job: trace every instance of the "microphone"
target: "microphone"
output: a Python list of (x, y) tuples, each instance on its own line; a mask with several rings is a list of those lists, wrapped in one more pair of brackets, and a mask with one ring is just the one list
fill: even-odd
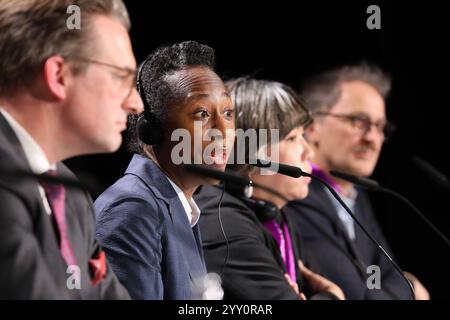
[(447, 177), (426, 161), (417, 156), (413, 156), (412, 159), (412, 163), (421, 170), (422, 170), (425, 174), (426, 175), (443, 189), (448, 191), (449, 189), (450, 191), (450, 183)]
[[(366, 235), (378, 248), (396, 270), (407, 283), (411, 293), (412, 299), (415, 300), (414, 287), (404, 274), (402, 270), (382, 246), (370, 233), (362, 224), (334, 189), (325, 181), (319, 177), (313, 175), (303, 171), (299, 168), (288, 165), (282, 164), (278, 164), (280, 168), (284, 168), (286, 170), (278, 170), (278, 173), (283, 174), (294, 177), (292, 174), (309, 177), (316, 180), (327, 188), (344, 209), (346, 210), (351, 217)], [(270, 162), (271, 165), (269, 169), (270, 171), (273, 166), (277, 167), (277, 163)], [(248, 163), (249, 165), (253, 165), (258, 167), (260, 161), (256, 161), (256, 164)]]
[[(226, 170), (224, 172), (217, 170), (209, 168), (203, 165), (185, 164), (183, 166), (186, 170), (195, 174), (207, 177), (216, 179), (222, 181), (224, 184), (218, 205), (218, 212), (219, 224), (224, 238), (226, 243), (226, 253), (225, 260), (223, 264), (220, 272), (218, 276), (220, 280), (229, 258), (230, 250), (229, 245), (229, 241), (224, 230), (221, 218), (221, 205), (222, 201), (225, 191), (225, 184), (236, 185), (239, 187), (252, 187), (259, 188), (276, 196), (282, 199), (287, 202), (290, 200), (288, 199), (278, 192), (266, 186), (257, 184), (253, 182), (248, 178), (240, 175), (234, 172)], [(212, 287), (217, 289), (212, 290), (206, 289), (201, 292), (218, 292), (217, 285), (213, 285)], [(203, 300), (204, 296), (202, 293), (201, 296)], [(197, 296), (198, 299), (198, 293)]]
[(219, 275), (215, 273), (209, 273), (205, 276), (199, 277), (194, 278), (191, 286), (191, 290), (192, 296), (194, 300), (222, 300), (224, 295), (224, 291), (221, 285), (222, 281)]
[(221, 171), (214, 169), (209, 168), (203, 165), (187, 164), (182, 165), (186, 170), (195, 174), (215, 179), (242, 187), (252, 187), (261, 189), (274, 195), (282, 199), (287, 202), (290, 202), (287, 198), (275, 190), (266, 186), (256, 183), (251, 180), (247, 177), (238, 174), (234, 172), (229, 170)]
[(87, 189), (84, 185), (76, 179), (58, 176), (53, 176), (46, 174), (37, 174), (33, 172), (21, 169), (16, 168), (7, 170), (6, 168), (0, 168), (0, 182), (2, 177), (7, 179), (5, 180), (17, 179), (21, 180), (31, 179), (33, 180), (46, 182), (50, 183), (61, 184), (67, 187), (70, 187), (78, 189)]
[(333, 170), (329, 173), (336, 177), (350, 182), (365, 188), (366, 189), (372, 191), (378, 191), (384, 193), (389, 194), (400, 200), (404, 203), (419, 217), (426, 223), (431, 230), (446, 243), (446, 245), (450, 247), (450, 241), (430, 220), (411, 202), (407, 198), (395, 191), (384, 187), (380, 186), (378, 182), (374, 180), (367, 178), (352, 175)]
[(332, 170), (331, 169), (330, 174), (338, 178), (354, 183), (354, 184), (362, 186), (368, 190), (373, 191), (378, 191), (380, 187), (379, 183), (376, 181), (368, 178), (357, 176), (352, 175), (337, 171)]
[(247, 160), (247, 164), (255, 166), (260, 168), (264, 168), (275, 172), (295, 178), (298, 178), (302, 176), (307, 176), (305, 172), (303, 172), (300, 168), (293, 166), (285, 164), (280, 163), (276, 163), (268, 160), (254, 159), (252, 159), (248, 161)]
[(183, 165), (186, 170), (199, 175), (215, 179), (237, 185), (241, 187), (249, 186), (253, 184), (250, 179), (246, 177), (227, 170), (223, 172), (218, 170), (212, 169), (202, 165), (185, 164)]

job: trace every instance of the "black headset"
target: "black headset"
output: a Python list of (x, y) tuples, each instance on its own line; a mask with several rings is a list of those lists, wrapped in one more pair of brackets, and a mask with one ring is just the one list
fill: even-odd
[(248, 205), (256, 214), (259, 220), (263, 223), (274, 219), (278, 221), (281, 217), (280, 212), (276, 205), (270, 202), (259, 199), (250, 198), (244, 197), (239, 198)]
[(151, 109), (151, 108), (146, 97), (144, 88), (142, 82), (141, 74), (145, 64), (149, 61), (152, 56), (148, 56), (140, 66), (138, 70), (136, 87), (142, 99), (144, 106), (144, 111), (139, 117), (137, 121), (136, 128), (139, 139), (143, 142), (148, 145), (157, 145), (162, 143), (164, 137), (164, 133), (163, 126), (160, 119), (156, 115)]
[(278, 209), (276, 205), (268, 201), (252, 198), (246, 196), (244, 191), (241, 187), (233, 186), (235, 185), (225, 184), (225, 190), (242, 201), (253, 211), (254, 211), (260, 221), (264, 222), (275, 219), (279, 222), (281, 218), (280, 210)]

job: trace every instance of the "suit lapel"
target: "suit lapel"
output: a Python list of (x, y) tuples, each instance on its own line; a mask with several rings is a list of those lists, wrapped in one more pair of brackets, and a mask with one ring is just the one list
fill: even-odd
[[(32, 171), (20, 142), (13, 130), (1, 112), (0, 113), (0, 155), (6, 151), (6, 162), (4, 158), (1, 167), (0, 165), (0, 170), (7, 170), (13, 172), (17, 170), (28, 172)], [(6, 182), (5, 186), (10, 189), (21, 198), (26, 194), (26, 198), (31, 200), (33, 205), (28, 208), (32, 219), (35, 224), (41, 220), (48, 225), (49, 229), (53, 230), (51, 218), (46, 212), (38, 187), (38, 181), (31, 178), (25, 177), (21, 178), (16, 176), (12, 176), (6, 175), (6, 177), (2, 176), (2, 180)], [(24, 205), (29, 205), (28, 201), (24, 201)], [(39, 210), (34, 209), (39, 206)]]
[[(347, 247), (354, 259), (360, 262), (363, 261), (361, 255), (358, 250), (355, 242), (350, 239), (344, 226), (342, 222), (339, 218), (334, 205), (331, 198), (329, 198), (333, 196), (324, 188), (326, 187), (319, 186), (321, 190), (320, 192), (324, 194), (322, 201), (317, 201), (317, 199), (314, 200), (317, 204), (320, 203), (324, 206), (322, 212), (329, 217), (330, 220), (332, 221), (335, 228), (335, 232), (343, 238)], [(360, 227), (355, 223), (355, 230), (357, 230), (359, 236), (359, 232)], [(354, 212), (355, 216), (357, 214)]]
[(126, 173), (135, 175), (145, 182), (148, 187), (158, 199), (164, 201), (167, 205), (175, 236), (178, 240), (179, 252), (183, 257), (192, 280), (206, 274), (206, 270), (202, 251), (201, 240), (198, 227), (191, 228), (183, 206), (175, 191), (169, 182), (166, 176), (156, 164), (151, 160), (139, 155), (134, 155), (133, 159), (127, 169)]
[(191, 228), (191, 227), (180, 200), (174, 190), (174, 197), (169, 199), (169, 212), (171, 216), (174, 229), (177, 235), (180, 252), (184, 257), (184, 261), (186, 261), (191, 279), (194, 280), (199, 277), (205, 275), (206, 271), (203, 258), (201, 251), (200, 235), (198, 231), (198, 227)]
[(12, 165), (16, 168), (31, 171), (31, 169), (29, 165), (24, 151), (16, 135), (11, 127), (1, 112), (0, 113), (0, 130), (2, 134), (6, 139), (2, 144), (1, 148), (7, 148), (8, 154), (9, 155), (16, 158), (15, 163), (1, 163), (7, 165)]
[(205, 272), (206, 272), (206, 268), (204, 256), (203, 251), (201, 236), (199, 228), (198, 223), (192, 228), (197, 245), (197, 247), (201, 260)]
[[(40, 242), (39, 244), (48, 265), (53, 270), (55, 279), (61, 278), (66, 279), (66, 270), (65, 263), (60, 253), (57, 236), (53, 225), (52, 216), (47, 214), (40, 194), (38, 188), (38, 181), (28, 178), (19, 178), (15, 176), (10, 177), (6, 176), (4, 180), (8, 182), (7, 187), (23, 200), (28, 209), (33, 226), (33, 231), (36, 237)], [(31, 168), (19, 140), (7, 121), (0, 112), (0, 155), (4, 161), (1, 166), (6, 165), (8, 169), (15, 170), (22, 170), (26, 172), (31, 172)], [(6, 159), (2, 157), (5, 151)]]

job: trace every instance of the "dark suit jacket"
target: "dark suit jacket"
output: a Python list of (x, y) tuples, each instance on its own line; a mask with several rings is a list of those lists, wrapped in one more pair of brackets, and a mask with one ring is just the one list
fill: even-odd
[[(91, 199), (86, 191), (66, 187), (66, 215), (67, 233), (80, 268), (81, 284), (81, 289), (68, 290), (66, 283), (71, 274), (66, 273), (67, 267), (60, 253), (57, 238), (51, 216), (46, 213), (38, 188), (37, 180), (8, 176), (0, 171), (0, 299), (125, 299), (130, 297), (110, 269), (105, 279), (94, 287), (91, 283), (91, 278), (88, 265), (88, 260), (97, 255), (100, 249), (95, 239), (95, 216)], [(4, 117), (0, 113), (0, 155), (1, 163), (0, 168), (11, 170), (17, 169), (31, 171), (24, 152), (16, 136)], [(60, 176), (75, 179), (74, 175), (62, 164), (58, 164), (57, 169)]]
[[(218, 214), (218, 204), (222, 192), (220, 187), (203, 186), (194, 197), (201, 210), (201, 217), (199, 222), (203, 240), (203, 247), (208, 271), (220, 274), (223, 270), (222, 279), (222, 285), (225, 294), (223, 299), (248, 299), (269, 300), (288, 299), (297, 300), (298, 296), (289, 285), (284, 277), (286, 270), (278, 245), (269, 231), (263, 226), (258, 217), (258, 213), (252, 210), (245, 202), (225, 191), (221, 204), (221, 219), (229, 244), (229, 255), (226, 265), (224, 266), (227, 253), (227, 246), (220, 225)], [(300, 246), (291, 226), (290, 231), (293, 240), (294, 252), (296, 260), (300, 257), (306, 266), (317, 272), (317, 266), (300, 243)], [(297, 267), (297, 282), (300, 289), (306, 293), (308, 298), (312, 298), (305, 286)], [(336, 299), (334, 295), (325, 292), (314, 295), (313, 299)]]
[[(302, 240), (315, 256), (321, 268), (331, 280), (340, 286), (347, 299), (410, 299), (411, 297), (406, 283), (378, 249), (355, 223), (356, 239), (353, 241), (348, 237), (343, 225), (338, 216), (335, 208), (324, 187), (314, 180), (310, 185), (310, 191), (308, 197), (304, 200), (293, 201), (282, 209), (289, 216)], [(371, 205), (366, 193), (358, 188), (358, 196), (356, 200), (354, 212), (356, 216), (368, 230), (382, 245), (392, 257), (391, 251), (388, 245), (372, 210)], [(368, 289), (366, 280), (373, 272), (366, 273), (369, 265), (376, 265), (380, 267), (381, 273), (381, 290), (373, 289)]]
[(206, 274), (200, 236), (197, 225), (191, 228), (185, 211), (175, 191), (160, 168), (151, 160), (139, 155), (134, 155), (126, 171), (125, 175), (103, 193), (95, 202), (98, 216), (97, 233), (97, 238), (105, 250), (115, 272), (120, 280), (128, 290), (133, 299), (190, 299), (192, 295), (191, 291), (197, 279)]

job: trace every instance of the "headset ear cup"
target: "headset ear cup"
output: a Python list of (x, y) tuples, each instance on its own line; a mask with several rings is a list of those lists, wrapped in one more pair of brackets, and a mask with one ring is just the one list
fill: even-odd
[(254, 209), (256, 211), (257, 215), (261, 222), (264, 222), (279, 218), (280, 213), (277, 207), (272, 203), (265, 201), (261, 200), (257, 200)]
[(150, 112), (150, 119), (146, 119), (143, 114), (139, 118), (136, 125), (138, 136), (141, 141), (148, 145), (157, 145), (162, 143), (163, 139), (163, 129), (161, 124), (159, 120)]

